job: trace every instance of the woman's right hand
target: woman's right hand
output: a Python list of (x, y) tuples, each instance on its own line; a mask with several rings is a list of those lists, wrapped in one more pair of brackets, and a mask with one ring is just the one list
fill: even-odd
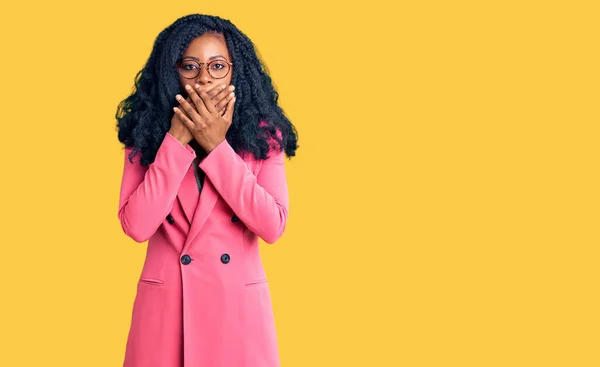
[[(189, 130), (184, 124), (180, 117), (179, 113), (174, 113), (171, 122), (171, 127), (169, 133), (178, 140), (181, 144), (185, 146), (186, 144), (190, 143), (193, 138), (193, 136)], [(186, 100), (191, 102), (191, 98), (189, 96)], [(186, 112), (181, 109), (178, 109), (184, 113)]]
[[(178, 110), (174, 114), (171, 120), (171, 126), (169, 133), (184, 145), (188, 144), (194, 139), (193, 136), (181, 119), (180, 114), (184, 114), (186, 117), (190, 118), (180, 104)], [(218, 109), (223, 113), (226, 111), (227, 103), (221, 103), (226, 101), (229, 91), (225, 89), (226, 85), (215, 85), (217, 86), (212, 86), (206, 89), (207, 94), (213, 99)], [(185, 100), (196, 109), (195, 105), (189, 96)], [(199, 88), (194, 88), (197, 92), (206, 88), (201, 87)]]

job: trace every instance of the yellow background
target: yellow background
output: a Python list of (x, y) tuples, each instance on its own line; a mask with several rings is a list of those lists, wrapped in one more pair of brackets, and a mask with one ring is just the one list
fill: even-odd
[(1, 5), (1, 99), (2, 103), (0, 276), (2, 280), (0, 310), (0, 366), (121, 366), (136, 285), (146, 248), (123, 235), (116, 215), (123, 157), (116, 135), (114, 114), (118, 103), (130, 93), (135, 73), (145, 64), (156, 35), (179, 16), (197, 11), (229, 18), (254, 41), (267, 64), (281, 97), (281, 105), (300, 132), (298, 156), (286, 164), (292, 202), (287, 232), (278, 243), (261, 247), (271, 286), (283, 367), (347, 366), (600, 366), (599, 273), (599, 106), (598, 7), (591, 1), (494, 1), (332, 2), (307, 0), (302, 2), (262, 1), (150, 2), (146, 1), (64, 2), (21, 1)]

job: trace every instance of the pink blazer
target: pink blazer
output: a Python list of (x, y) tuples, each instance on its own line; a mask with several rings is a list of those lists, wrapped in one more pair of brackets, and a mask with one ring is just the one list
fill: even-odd
[(138, 242), (148, 241), (146, 256), (137, 287), (124, 361), (124, 367), (279, 367), (275, 327), (267, 278), (260, 258), (258, 236), (268, 243), (274, 243), (284, 232), (288, 215), (288, 190), (284, 166), (284, 153), (271, 149), (268, 160), (257, 160), (250, 154), (239, 156), (225, 140), (198, 164), (207, 175), (200, 195), (193, 167), (195, 152), (189, 145), (184, 146), (167, 132), (159, 148), (154, 163), (142, 168), (137, 155), (132, 165), (127, 157), (133, 148), (126, 148), (118, 215), (124, 233)]

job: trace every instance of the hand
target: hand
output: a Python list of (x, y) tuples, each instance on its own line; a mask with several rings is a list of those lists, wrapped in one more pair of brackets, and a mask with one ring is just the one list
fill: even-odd
[[(181, 113), (177, 113), (176, 110), (171, 120), (171, 127), (168, 132), (174, 137), (183, 145), (189, 144), (193, 138), (193, 136), (189, 130), (184, 123), (181, 117)], [(189, 96), (186, 100), (191, 103), (191, 98)]]
[[(218, 110), (222, 116), (225, 114), (228, 101), (234, 97), (234, 93), (230, 93), (236, 88), (232, 85), (227, 86), (225, 85), (221, 85), (205, 88), (196, 83), (195, 87), (197, 95), (203, 90), (205, 90)], [(187, 98), (186, 100), (190, 102)]]
[[(193, 136), (182, 120), (179, 114), (175, 113), (171, 120), (171, 126), (169, 133), (179, 140), (184, 146), (193, 140)], [(221, 111), (222, 115), (226, 112), (227, 101), (229, 100), (228, 93), (229, 93), (224, 84), (207, 88), (204, 88), (210, 97), (214, 100), (218, 101), (216, 105), (218, 110)], [(186, 99), (187, 102), (193, 105), (191, 98), (189, 95)], [(202, 87), (196, 83), (196, 88), (199, 92)], [(185, 111), (181, 111), (189, 118), (190, 117)], [(230, 86), (229, 90), (233, 91), (234, 87)]]
[[(221, 87), (221, 91), (212, 97), (204, 88), (196, 88), (198, 92), (186, 84), (186, 91), (191, 98), (193, 103), (188, 102), (180, 95), (176, 96), (181, 108), (175, 108), (175, 112), (191, 133), (193, 137), (204, 150), (209, 153), (218, 145), (225, 140), (227, 132), (231, 124), (233, 115), (233, 109), (235, 101), (235, 97), (234, 93)], [(223, 108), (225, 108), (224, 112), (220, 112)]]
[[(198, 95), (202, 90), (205, 90), (217, 108), (223, 116), (226, 111), (227, 102), (234, 96), (229, 93), (234, 91), (235, 87), (232, 85), (228, 86), (224, 85), (209, 86), (205, 87), (195, 83), (195, 90)], [(196, 106), (191, 100), (190, 94), (188, 91), (188, 96), (185, 100), (189, 103), (196, 109), (196, 112), (199, 112)], [(187, 85), (185, 88), (187, 92)]]

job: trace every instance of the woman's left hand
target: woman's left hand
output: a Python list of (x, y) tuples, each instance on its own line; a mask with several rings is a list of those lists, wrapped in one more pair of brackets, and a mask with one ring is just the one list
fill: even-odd
[(186, 85), (186, 91), (193, 101), (194, 107), (179, 95), (176, 98), (188, 116), (181, 116), (182, 120), (200, 146), (205, 150), (208, 155), (214, 148), (226, 139), (226, 134), (232, 122), (233, 113), (235, 100), (235, 96), (233, 92), (227, 95), (228, 100), (224, 114), (219, 110), (212, 99), (205, 90), (197, 91)]

